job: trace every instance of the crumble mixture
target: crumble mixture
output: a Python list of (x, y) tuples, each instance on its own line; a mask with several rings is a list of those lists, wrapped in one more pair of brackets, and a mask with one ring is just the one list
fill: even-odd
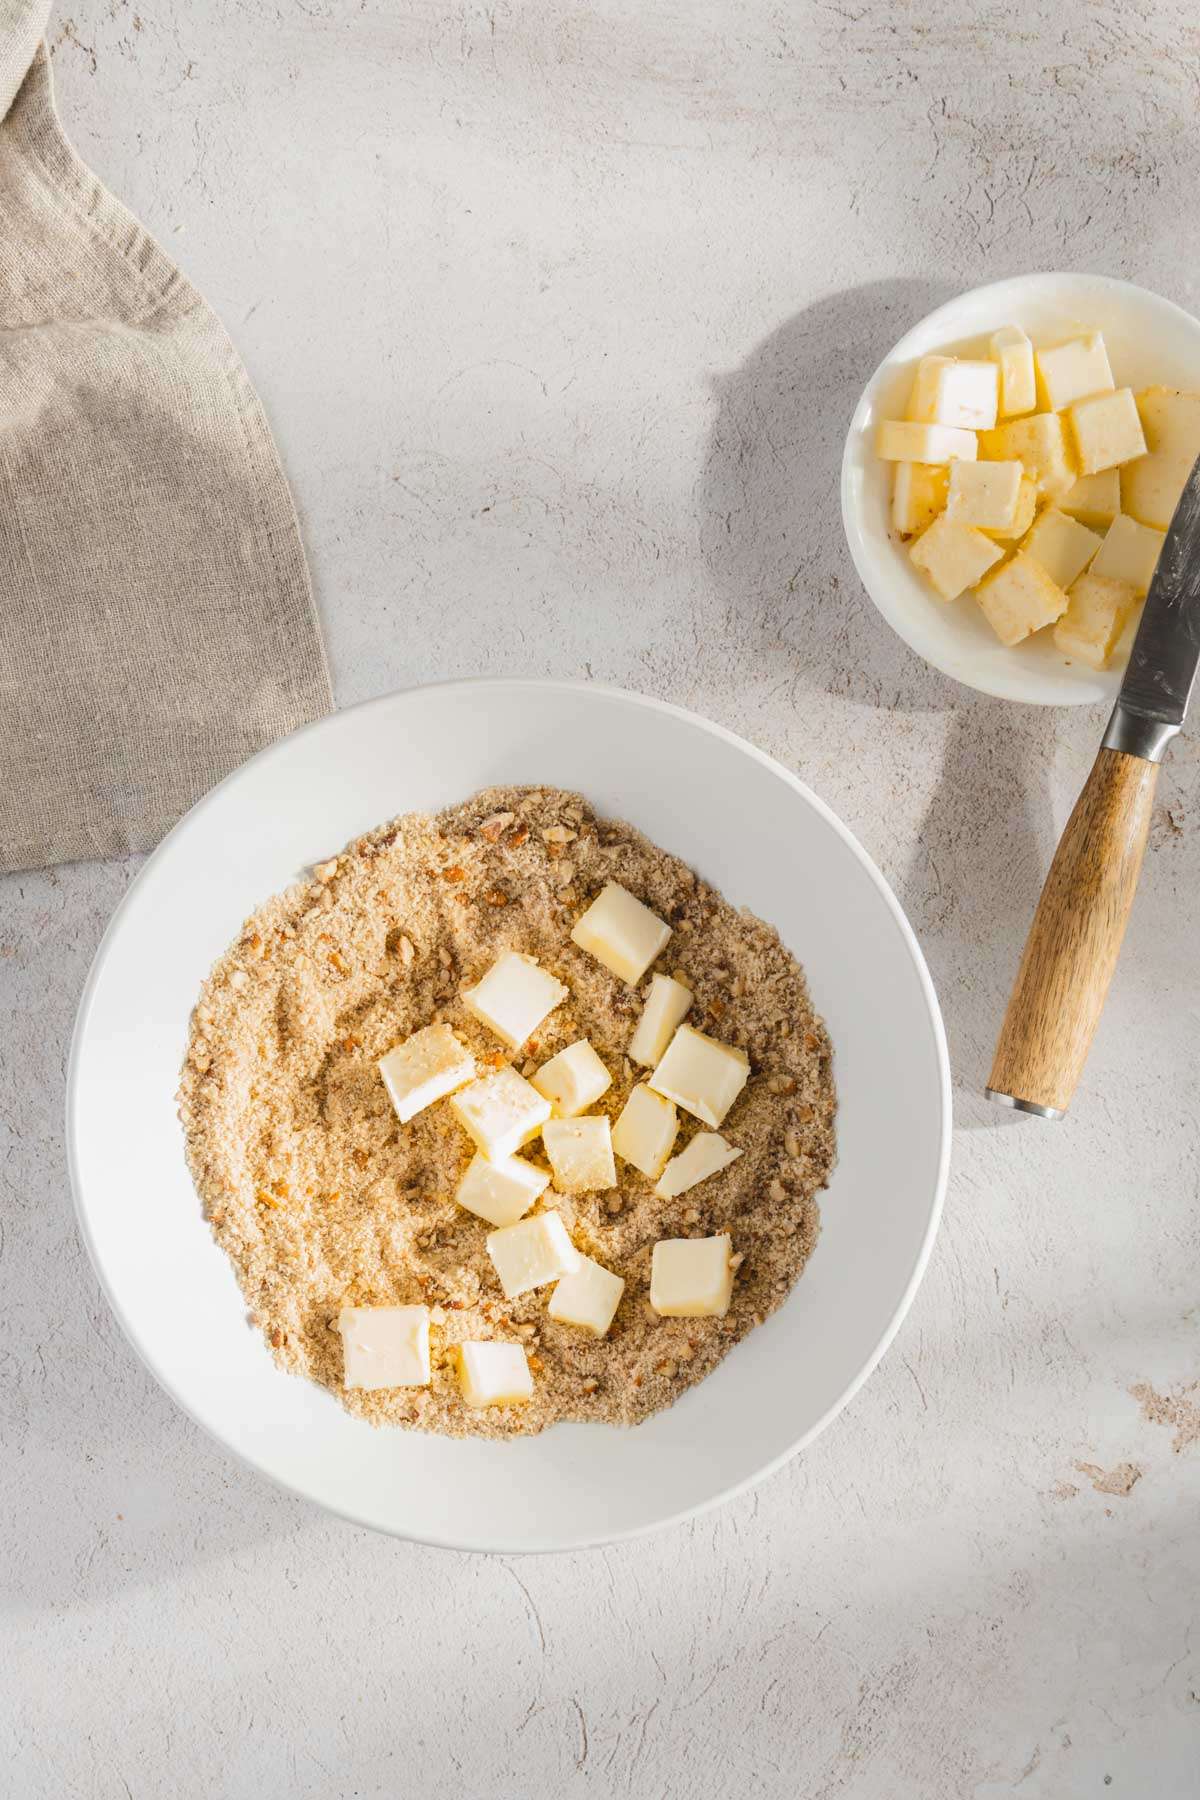
[[(828, 1034), (812, 1010), (802, 970), (769, 925), (732, 907), (683, 864), (627, 825), (597, 818), (582, 797), (553, 789), (491, 789), (437, 816), (407, 815), (357, 840), (304, 883), (266, 902), (211, 973), (195, 1011), (179, 1097), (190, 1166), (215, 1236), (230, 1257), (251, 1310), (280, 1366), (328, 1386), (351, 1412), (374, 1423), (494, 1437), (536, 1432), (562, 1419), (631, 1424), (670, 1404), (788, 1296), (819, 1233), (817, 1197), (833, 1166), (835, 1097)], [(655, 969), (676, 974), (696, 995), (687, 1021), (748, 1051), (752, 1075), (721, 1130), (744, 1155), (676, 1200), (657, 1200), (647, 1179), (620, 1161), (617, 1189), (580, 1196), (545, 1194), (542, 1205), (558, 1207), (579, 1248), (626, 1279), (626, 1290), (607, 1338), (548, 1320), (546, 1288), (506, 1302), (484, 1247), (489, 1227), (451, 1197), (473, 1149), (443, 1101), (401, 1126), (376, 1068), (377, 1059), (420, 1027), (445, 1019), (487, 1068), (510, 1059), (526, 1075), (567, 1044), (587, 1036), (615, 1078), (596, 1109), (615, 1119), (643, 1071), (624, 1057), (649, 978), (634, 990), (569, 940), (572, 925), (607, 880), (621, 883), (673, 926)], [(343, 1390), (340, 1307), (422, 1303), (432, 1306), (433, 1381), (427, 1389)], [(648, 1306), (650, 1259), (656, 1239), (728, 1232), (741, 1261), (725, 1318), (659, 1318)], [(508, 949), (533, 955), (569, 987), (569, 995), (516, 1057), (465, 1010), (457, 996)], [(528, 1405), (470, 1410), (462, 1400), (450, 1347), (463, 1339), (520, 1339), (528, 1350), (535, 1395)]]

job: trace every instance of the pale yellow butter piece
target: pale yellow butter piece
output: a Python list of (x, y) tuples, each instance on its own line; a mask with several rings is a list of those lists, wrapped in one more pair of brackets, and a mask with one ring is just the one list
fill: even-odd
[(338, 1327), (342, 1339), (344, 1368), (343, 1383), (346, 1388), (367, 1390), (427, 1385), (431, 1378), (429, 1335), (430, 1311), (426, 1305), (343, 1307), (338, 1316)]
[(1079, 401), (1069, 408), (1068, 414), (1079, 470), (1084, 475), (1095, 473), (1130, 461), (1145, 454), (1147, 448), (1136, 403), (1130, 389), (1124, 388)]
[(624, 1280), (590, 1258), (581, 1256), (578, 1269), (558, 1281), (549, 1299), (547, 1313), (552, 1320), (586, 1330), (598, 1337), (605, 1336), (612, 1323), (625, 1287)]
[(520, 1220), (549, 1185), (550, 1174), (517, 1157), (511, 1156), (499, 1162), (489, 1162), (482, 1154), (476, 1153), (459, 1183), (455, 1196), (456, 1202), (466, 1210), (497, 1228), (507, 1226)]
[(572, 941), (593, 956), (620, 978), (631, 984), (639, 983), (653, 959), (663, 950), (671, 934), (670, 927), (649, 908), (619, 884), (608, 883), (576, 923), (571, 933)]
[(908, 420), (926, 424), (937, 424), (974, 430), (990, 428), (996, 422), (999, 391), (999, 371), (994, 363), (933, 354), (920, 358), (907, 411)]
[(654, 1311), (666, 1317), (721, 1316), (727, 1311), (731, 1298), (734, 1272), (729, 1234), (720, 1234), (709, 1238), (659, 1240), (652, 1251), (650, 1303)]
[(1000, 531), (1012, 528), (1017, 513), (1023, 469), (1019, 461), (957, 462), (950, 464), (946, 516), (949, 520), (982, 529)]
[(570, 1117), (582, 1112), (600, 1098), (611, 1084), (612, 1077), (589, 1041), (584, 1038), (566, 1047), (541, 1067), (530, 1079), (533, 1086), (550, 1101), (557, 1117)]
[(1044, 496), (1055, 498), (1069, 490), (1078, 475), (1071, 446), (1062, 421), (1057, 414), (1043, 412), (1003, 422), (993, 430), (980, 434), (978, 454), (983, 460), (1019, 460)]
[(892, 498), (892, 522), (894, 530), (903, 537), (922, 532), (945, 507), (948, 489), (948, 466), (897, 461), (894, 466)]
[(946, 464), (956, 458), (975, 460), (977, 453), (977, 437), (973, 431), (937, 424), (925, 424), (906, 421), (882, 421), (876, 429), (875, 452), (883, 460), (929, 464)]
[[(1107, 528), (1121, 508), (1121, 494), (1122, 474), (1116, 467), (1081, 477), (1057, 502), (1061, 510), (1092, 528)], [(1126, 473), (1130, 475), (1143, 466), (1143, 460), (1130, 465)]]
[(1122, 509), (1139, 522), (1165, 531), (1170, 522), (1188, 476), (1200, 453), (1200, 394), (1181, 392), (1161, 386), (1145, 390), (1137, 396), (1137, 405), (1148, 453), (1120, 471)]
[(492, 1232), (487, 1236), (486, 1247), (506, 1298), (511, 1300), (574, 1271), (581, 1261), (558, 1211), (546, 1211)]
[(685, 1024), (678, 1028), (665, 1055), (647, 1081), (650, 1087), (711, 1127), (719, 1127), (747, 1081), (751, 1069), (745, 1051), (721, 1042)]
[(378, 1063), (379, 1070), (400, 1121), (406, 1123), (426, 1107), (474, 1079), (476, 1067), (473, 1057), (458, 1041), (448, 1025), (438, 1024), (421, 1029), (386, 1054)]
[(512, 1049), (519, 1049), (544, 1020), (568, 996), (568, 989), (533, 958), (516, 952), (508, 952), (500, 957), (478, 984), (463, 991), (461, 997), (468, 1011), (493, 1031)]
[(948, 602), (979, 581), (1003, 554), (996, 544), (974, 527), (951, 520), (946, 514), (941, 514), (910, 547), (909, 554), (914, 564), (925, 572), (940, 597)]
[(1005, 417), (1031, 412), (1036, 404), (1036, 385), (1033, 346), (1027, 335), (1016, 326), (1004, 326), (994, 333), (989, 341), (991, 354), (999, 369), (999, 415)]
[(654, 974), (643, 1006), (643, 1010), (630, 1042), (628, 1052), (630, 1059), (648, 1068), (656, 1065), (665, 1051), (675, 1028), (683, 1019), (693, 1002), (693, 993), (673, 977)]
[(552, 1170), (554, 1186), (558, 1192), (570, 1194), (604, 1190), (614, 1187), (617, 1181), (610, 1123), (606, 1116), (590, 1116), (551, 1120), (543, 1128), (543, 1145)]
[(533, 1396), (533, 1380), (524, 1346), (514, 1343), (490, 1341), (468, 1341), (457, 1345), (456, 1356), (460, 1385), (466, 1404), (474, 1408), (527, 1403)]
[(1091, 565), (1091, 573), (1131, 584), (1140, 597), (1148, 592), (1165, 539), (1165, 532), (1141, 524), (1127, 515), (1120, 514), (1112, 523)]
[(1079, 576), (1070, 588), (1068, 609), (1054, 626), (1054, 641), (1062, 653), (1097, 670), (1105, 669), (1129, 618), (1137, 607), (1138, 595), (1132, 584), (1088, 572)]
[(510, 1066), (476, 1080), (451, 1098), (450, 1107), (484, 1156), (491, 1162), (503, 1162), (535, 1137), (551, 1115), (551, 1104)]
[(1050, 577), (1036, 560), (1021, 551), (986, 578), (976, 590), (976, 599), (1000, 641), (1010, 647), (1057, 620), (1067, 608), (1067, 595)]
[(1011, 542), (1023, 537), (1033, 523), (1037, 510), (1038, 490), (1033, 480), (1023, 473), (1020, 484), (1017, 505), (1012, 525), (1006, 530), (986, 530), (985, 535), (1001, 542)]
[(678, 1113), (674, 1103), (642, 1083), (633, 1088), (612, 1132), (612, 1147), (616, 1154), (648, 1178), (657, 1179), (669, 1159), (679, 1129)]
[(1055, 346), (1039, 350), (1036, 354), (1037, 367), (1047, 408), (1060, 413), (1081, 399), (1114, 389), (1115, 385), (1102, 334), (1097, 330)]
[(1065, 591), (1100, 549), (1101, 537), (1056, 507), (1050, 506), (1043, 511), (1020, 545), (1021, 551), (1033, 557), (1046, 571), (1054, 583)]
[(666, 1199), (675, 1198), (732, 1163), (742, 1155), (742, 1150), (729, 1144), (720, 1134), (701, 1131), (695, 1134), (683, 1150), (668, 1163), (655, 1189), (656, 1196)]

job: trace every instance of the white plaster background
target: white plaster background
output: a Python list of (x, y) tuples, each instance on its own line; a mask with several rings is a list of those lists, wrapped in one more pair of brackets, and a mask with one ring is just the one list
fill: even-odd
[[(1168, 763), (1132, 935), (1083, 1089), (1064, 1126), (1007, 1119), (976, 1097), (1021, 940), (1049, 853), (1095, 749), (1102, 718), (988, 703), (925, 669), (890, 635), (861, 597), (839, 532), (835, 470), (844, 427), (865, 374), (908, 324), (953, 290), (1023, 268), (1062, 266), (1132, 276), (1195, 308), (1200, 34), (1185, 0), (754, 5), (732, 0), (438, 0), (78, 0), (51, 25), (60, 104), (80, 151), (176, 255), (225, 318), (264, 397), (298, 496), (341, 703), (428, 678), (485, 671), (592, 676), (670, 697), (737, 728), (799, 770), (854, 827), (895, 885), (925, 945), (948, 1019), (959, 1123), (945, 1226), (914, 1310), (878, 1374), (816, 1446), (751, 1496), (692, 1526), (610, 1552), (540, 1560), (462, 1558), (403, 1546), (333, 1522), (246, 1473), (178, 1414), (135, 1362), (98, 1293), (73, 1225), (60, 1133), (65, 1049), (84, 971), (133, 866), (75, 867), (0, 884), (0, 1386), (5, 1609), (0, 1624), (0, 1791), (19, 1800), (388, 1796), (798, 1796), (814, 1800), (1179, 1799), (1200, 1793), (1199, 1447), (1142, 1418), (1131, 1384), (1177, 1394), (1200, 1376), (1197, 1340), (1200, 750), (1185, 740)], [(1127, 1495), (1099, 1493), (1077, 1464), (1142, 1471)]]

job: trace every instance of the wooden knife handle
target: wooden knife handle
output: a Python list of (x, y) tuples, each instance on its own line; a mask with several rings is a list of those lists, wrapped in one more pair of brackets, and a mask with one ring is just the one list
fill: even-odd
[(989, 1082), (989, 1095), (1058, 1117), (1067, 1110), (1082, 1071), (1113, 975), (1140, 873), (1159, 770), (1158, 762), (1104, 747), (1099, 754), (1060, 841), (1035, 914), (997, 1046)]

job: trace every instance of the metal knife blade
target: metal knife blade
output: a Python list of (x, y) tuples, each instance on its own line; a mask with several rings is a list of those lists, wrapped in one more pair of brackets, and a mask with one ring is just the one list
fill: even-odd
[(1200, 458), (1187, 480), (1169, 527), (1148, 594), (1114, 714), (1166, 727), (1162, 744), (1182, 726), (1200, 661)]

